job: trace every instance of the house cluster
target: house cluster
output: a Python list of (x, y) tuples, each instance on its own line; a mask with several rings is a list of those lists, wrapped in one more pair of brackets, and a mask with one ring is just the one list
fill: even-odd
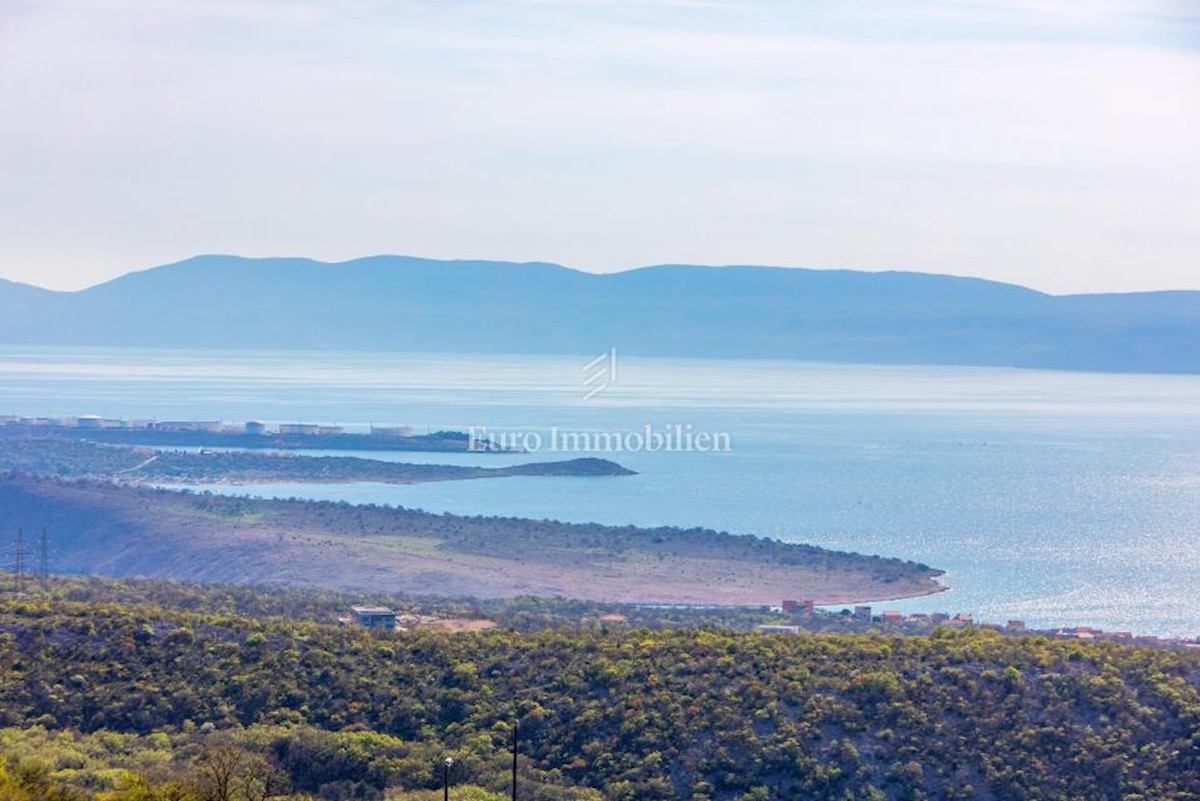
[[(1055, 630), (1030, 630), (1022, 620), (1009, 620), (1003, 624), (985, 621), (976, 623), (970, 613), (952, 615), (942, 612), (904, 614), (897, 610), (886, 610), (876, 615), (870, 605), (856, 605), (853, 610), (845, 609), (840, 614), (864, 625), (881, 624), (886, 627), (902, 627), (910, 632), (914, 629), (922, 631), (937, 627), (958, 628), (971, 627), (1013, 634), (1027, 633), (1066, 639), (1093, 641), (1111, 641), (1200, 651), (1200, 638), (1167, 638), (1148, 635), (1137, 635), (1129, 631), (1110, 632), (1090, 627), (1063, 628)], [(782, 613), (812, 618), (816, 613), (814, 600), (785, 600), (777, 607)], [(765, 624), (757, 626), (756, 630), (764, 633), (797, 634), (804, 628), (800, 625)]]
[(1107, 631), (1091, 627), (1062, 628), (1052, 632), (1038, 632), (1052, 635), (1060, 638), (1090, 641), (1111, 641), (1145, 645), (1151, 645), (1190, 650), (1200, 650), (1200, 637), (1192, 639), (1184, 638), (1162, 637), (1150, 635), (1139, 635), (1129, 631)]
[(886, 610), (876, 615), (871, 606), (865, 605), (854, 606), (851, 616), (855, 621), (866, 623), (877, 623), (896, 626), (907, 624), (927, 628), (942, 626), (950, 628), (960, 628), (971, 626), (1013, 632), (1025, 631), (1025, 623), (1020, 620), (1010, 620), (1004, 625), (992, 623), (982, 623), (976, 624), (971, 614), (963, 613), (952, 615), (944, 612), (904, 614), (897, 610)]

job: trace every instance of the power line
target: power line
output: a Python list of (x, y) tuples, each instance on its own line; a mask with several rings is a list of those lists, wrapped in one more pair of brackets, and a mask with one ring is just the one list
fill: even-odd
[(14, 575), (14, 584), (16, 593), (21, 595), (24, 591), (24, 579), (28, 563), (29, 551), (24, 538), (23, 530), (19, 528), (15, 540), (8, 552), (12, 571)]

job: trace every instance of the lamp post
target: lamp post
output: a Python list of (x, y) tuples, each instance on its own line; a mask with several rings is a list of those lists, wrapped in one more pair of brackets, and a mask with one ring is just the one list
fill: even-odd
[(519, 728), (519, 718), (514, 716), (513, 726), (512, 747), (512, 801), (517, 801), (517, 783)]
[(453, 758), (446, 758), (443, 764), (443, 793), (444, 801), (449, 801), (449, 773), (453, 763)]

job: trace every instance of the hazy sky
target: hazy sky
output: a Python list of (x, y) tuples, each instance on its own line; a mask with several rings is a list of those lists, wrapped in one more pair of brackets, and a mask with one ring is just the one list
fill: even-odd
[(554, 261), (601, 272), (660, 262), (738, 263), (918, 270), (986, 276), (1057, 292), (1200, 287), (1200, 0), (1047, 0), (767, 2), (593, 0), (374, 2), (351, 0), (0, 0), (0, 277), (71, 289), (198, 253), (311, 256), (331, 261), (378, 253)]

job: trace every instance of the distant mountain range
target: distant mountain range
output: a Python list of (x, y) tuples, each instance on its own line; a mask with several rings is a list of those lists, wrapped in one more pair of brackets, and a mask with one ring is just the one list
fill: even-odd
[(1053, 296), (1022, 287), (984, 280), (909, 272), (867, 272), (768, 267), (663, 265), (598, 276), (552, 264), (433, 260), (399, 256), (380, 256), (333, 264), (306, 259), (202, 256), (130, 275), (78, 292), (56, 292), (0, 280), (0, 344), (149, 346), (199, 348), (263, 348), (593, 354), (614, 346), (627, 355), (791, 359), (845, 362), (1004, 366), (1127, 372), (1200, 373), (1200, 291)]

